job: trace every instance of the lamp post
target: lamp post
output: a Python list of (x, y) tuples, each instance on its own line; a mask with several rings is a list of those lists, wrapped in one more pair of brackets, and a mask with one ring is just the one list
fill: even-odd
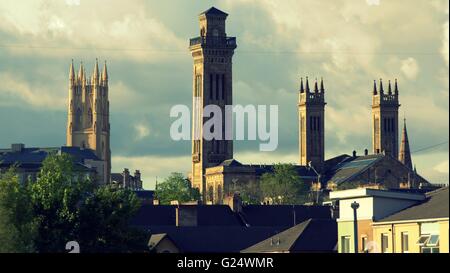
[(355, 200), (351, 205), (352, 210), (353, 208), (354, 222), (354, 249), (355, 253), (358, 253), (358, 234), (357, 217), (357, 210), (359, 207), (359, 202), (358, 204)]
[(316, 190), (316, 198), (315, 203), (318, 204), (319, 202), (319, 194), (321, 190), (321, 184), (320, 179), (321, 181), (321, 176), (316, 170), (313, 166), (311, 161), (308, 162), (308, 167), (313, 170), (316, 174), (317, 176), (317, 180), (318, 190), (314, 189), (315, 192)]

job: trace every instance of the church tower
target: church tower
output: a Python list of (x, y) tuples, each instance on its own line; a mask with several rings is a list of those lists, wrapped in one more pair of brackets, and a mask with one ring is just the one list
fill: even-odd
[(406, 123), (406, 119), (404, 119), (404, 124), (402, 134), (401, 146), (400, 148), (399, 161), (401, 162), (407, 167), (411, 170), (413, 170), (413, 168), (410, 150), (408, 137), (407, 132)]
[(96, 60), (92, 76), (90, 78), (86, 73), (83, 65), (81, 62), (77, 75), (75, 75), (73, 61), (70, 66), (69, 73), (68, 123), (67, 124), (67, 146), (74, 146), (84, 148), (92, 149), (99, 158), (106, 162), (104, 168), (100, 173), (100, 180), (104, 183), (109, 183), (110, 179), (111, 165), (110, 138), (109, 108), (108, 91), (108, 76), (106, 62), (100, 75), (98, 61)]
[[(236, 37), (227, 37), (225, 25), (227, 14), (213, 7), (199, 15), (200, 27), (200, 36), (196, 38), (190, 39), (190, 50), (194, 59), (193, 70), (193, 99), (192, 146), (192, 171), (191, 184), (195, 187), (199, 189), (205, 201), (207, 192), (204, 175), (205, 168), (216, 166), (225, 160), (233, 158), (233, 144), (232, 140), (225, 140), (225, 105), (232, 105), (232, 59), (236, 46)], [(203, 108), (208, 105), (216, 105), (222, 110), (222, 128), (214, 128), (214, 130), (221, 129), (222, 137), (221, 139), (204, 140), (203, 125), (212, 115), (208, 117), (204, 116)]]
[(373, 128), (372, 132), (373, 146), (373, 153), (384, 153), (393, 156), (394, 158), (398, 158), (398, 110), (400, 106), (399, 101), (399, 93), (397, 80), (395, 80), (394, 91), (392, 89), (391, 82), (388, 83), (388, 92), (385, 93), (382, 79), (380, 79), (378, 90), (376, 80), (374, 83), (372, 101), (372, 124)]
[(310, 89), (309, 80), (307, 76), (305, 84), (302, 77), (300, 85), (298, 104), (299, 120), (299, 143), (300, 165), (307, 166), (310, 162), (318, 171), (322, 169), (324, 160), (324, 153), (325, 147), (324, 143), (325, 127), (325, 91), (323, 79), (320, 82), (320, 89), (316, 78), (313, 91)]

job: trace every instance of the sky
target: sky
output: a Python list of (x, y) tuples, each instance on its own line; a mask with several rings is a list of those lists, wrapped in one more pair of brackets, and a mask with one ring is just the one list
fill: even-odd
[(187, 0), (155, 1), (131, 0), (126, 2), (118, 0), (1, 0), (0, 8), (0, 148), (7, 148), (13, 143), (25, 143), (27, 147), (65, 146), (69, 66), (72, 58), (77, 68), (81, 60), (91, 72), (96, 58), (107, 61), (109, 74), (112, 170), (119, 173), (124, 167), (141, 170), (145, 188), (152, 189), (156, 180), (162, 180), (172, 172), (190, 172), (191, 146), (189, 141), (173, 141), (169, 134), (171, 124), (174, 120), (169, 114), (172, 106), (178, 104), (192, 105), (192, 58), (188, 48), (189, 38), (199, 36), (198, 14), (214, 5), (228, 14), (227, 35), (237, 37), (237, 46), (233, 60), (233, 99), (235, 104), (279, 105), (279, 146), (274, 152), (259, 152), (258, 141), (235, 141), (234, 158), (244, 163), (298, 163), (297, 95), (300, 77), (323, 78), (326, 90), (326, 158), (354, 151), (361, 155), (365, 148), (371, 150), (371, 90), (375, 79), (383, 78), (385, 82), (398, 78), (400, 93), (400, 121), (406, 117), (413, 162), (421, 175), (433, 182), (443, 183), (449, 180), (449, 10), (448, 0), (231, 0), (203, 1)]

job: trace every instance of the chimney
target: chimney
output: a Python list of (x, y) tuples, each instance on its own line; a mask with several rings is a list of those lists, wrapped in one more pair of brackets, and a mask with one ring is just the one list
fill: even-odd
[(127, 189), (130, 187), (130, 174), (128, 169), (126, 168), (125, 168), (122, 174), (123, 176), (123, 187)]
[(20, 144), (12, 144), (11, 147), (12, 152), (22, 152), (22, 150), (26, 147), (24, 146), (26, 145), (22, 144), (18, 143)]
[(368, 149), (365, 149), (364, 151), (364, 155), (367, 156), (368, 156)]
[(185, 226), (192, 227), (197, 226), (198, 219), (197, 218), (197, 206), (193, 205), (186, 205), (182, 206), (177, 206), (176, 209), (176, 226), (178, 227)]
[(135, 181), (135, 185), (136, 189), (142, 189), (142, 183), (140, 170), (135, 170), (134, 175)]
[(353, 157), (356, 157), (357, 156), (357, 152), (354, 150), (352, 153)]

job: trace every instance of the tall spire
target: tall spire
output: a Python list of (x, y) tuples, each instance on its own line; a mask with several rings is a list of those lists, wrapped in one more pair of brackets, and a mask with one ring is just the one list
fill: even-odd
[(394, 90), (395, 95), (398, 95), (399, 93), (397, 79), (395, 79), (395, 83)]
[(320, 92), (319, 91), (317, 77), (315, 81), (314, 92), (316, 93)]
[(306, 78), (306, 93), (310, 93), (309, 82), (309, 80), (307, 76)]
[(321, 78), (320, 88), (320, 92), (323, 93), (325, 92), (323, 78)]
[(83, 66), (83, 62), (81, 61), (78, 73), (78, 75), (77, 75), (79, 80), (82, 81), (84, 77), (84, 73), (83, 75), (84, 70)]
[(378, 93), (377, 89), (376, 80), (374, 80), (373, 95), (377, 95)]
[(407, 167), (411, 170), (413, 170), (411, 155), (410, 150), (409, 143), (406, 126), (406, 119), (404, 119), (404, 125), (402, 135), (401, 147), (400, 148), (399, 161), (401, 162)]
[(381, 78), (380, 80), (380, 95), (383, 95), (384, 91), (382, 80)]
[(391, 95), (392, 95), (392, 91), (391, 82), (389, 79), (388, 90), (388, 94)]
[(108, 76), (107, 69), (106, 60), (105, 60), (102, 73), (102, 82), (105, 83), (108, 81)]
[(93, 82), (94, 84), (98, 84), (99, 76), (98, 60), (96, 57), (96, 61), (95, 64), (92, 79), (93, 77)]
[(75, 76), (73, 63), (73, 59), (72, 59), (69, 72), (69, 78), (71, 81), (75, 79)]

